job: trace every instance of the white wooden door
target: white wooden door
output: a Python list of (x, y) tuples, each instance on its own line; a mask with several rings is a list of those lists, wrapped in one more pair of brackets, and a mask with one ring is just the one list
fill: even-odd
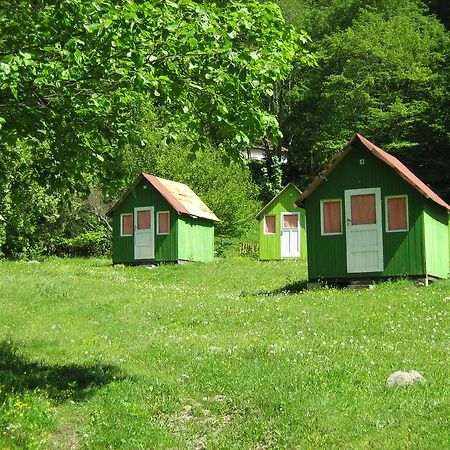
[(300, 257), (300, 228), (299, 213), (281, 213), (281, 257)]
[(347, 257), (347, 273), (374, 272), (383, 271), (383, 252), (382, 231), (381, 208), (381, 192), (380, 188), (369, 188), (365, 189), (345, 190), (346, 243)]
[(140, 207), (134, 209), (134, 222), (135, 226), (134, 239), (134, 259), (150, 259), (154, 258), (154, 207)]

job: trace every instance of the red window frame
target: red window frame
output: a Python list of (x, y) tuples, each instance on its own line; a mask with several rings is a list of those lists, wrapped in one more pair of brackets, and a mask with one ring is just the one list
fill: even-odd
[[(157, 234), (160, 235), (168, 235), (170, 230), (170, 212), (168, 211), (161, 211), (157, 212)], [(165, 225), (163, 231), (161, 228), (161, 217), (163, 216), (166, 215), (167, 217), (167, 222), (163, 225)]]

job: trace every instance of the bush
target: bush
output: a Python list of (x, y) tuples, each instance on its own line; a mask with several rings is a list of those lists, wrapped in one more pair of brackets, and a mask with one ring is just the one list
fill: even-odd
[(86, 232), (78, 236), (72, 238), (64, 239), (60, 247), (59, 256), (70, 256), (93, 257), (109, 256), (111, 252), (111, 240), (107, 238), (103, 232)]

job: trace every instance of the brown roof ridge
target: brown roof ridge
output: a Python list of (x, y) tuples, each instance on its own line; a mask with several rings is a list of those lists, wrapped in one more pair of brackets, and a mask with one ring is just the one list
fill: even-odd
[[(153, 185), (176, 211), (180, 214), (189, 214), (188, 210), (184, 206), (182, 203), (177, 200), (174, 196), (163, 184), (160, 180), (160, 178), (150, 174), (142, 172), (142, 176)], [(184, 186), (187, 186), (182, 183), (178, 183)]]
[(431, 200), (450, 211), (450, 207), (445, 201), (420, 179), (398, 159), (384, 150), (378, 147), (363, 136), (358, 133), (356, 133), (345, 146), (343, 150), (335, 156), (332, 160), (318, 176), (314, 179), (295, 203), (299, 205), (319, 186), (326, 177), (339, 163), (347, 154), (354, 143), (358, 140), (374, 155), (394, 169), (401, 177), (418, 191), (426, 198)]

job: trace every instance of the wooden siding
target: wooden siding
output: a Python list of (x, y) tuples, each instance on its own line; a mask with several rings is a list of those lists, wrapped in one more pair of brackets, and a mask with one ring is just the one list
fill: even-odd
[[(299, 193), (293, 186), (288, 186), (286, 190), (282, 192), (276, 200), (264, 210), (259, 221), (259, 258), (263, 260), (281, 259), (281, 213), (287, 212), (300, 213), (300, 258), (305, 259), (307, 254), (306, 235), (305, 229), (306, 225), (305, 212), (304, 208), (295, 207), (294, 204), (298, 197)], [(275, 215), (276, 221), (276, 230), (275, 234), (264, 234), (264, 215)]]
[(444, 209), (440, 208), (428, 201), (424, 212), (425, 236), (426, 270), (427, 274), (437, 277), (443, 278), (447, 278), (449, 273), (449, 245), (448, 214)]
[[(120, 216), (124, 213), (134, 213), (134, 208), (141, 207), (154, 206), (155, 210), (154, 218), (155, 236), (155, 258), (147, 261), (174, 261), (178, 259), (177, 231), (178, 225), (178, 214), (169, 204), (156, 189), (145, 180), (142, 180), (130, 193), (122, 202), (114, 212), (112, 216), (113, 224), (113, 232), (112, 255), (113, 263), (134, 263), (134, 236), (128, 236), (124, 237), (120, 236)], [(167, 235), (157, 235), (156, 232), (157, 211), (170, 211), (170, 233)], [(147, 260), (139, 260), (141, 264)]]
[[(308, 255), (308, 271), (310, 280), (322, 279), (334, 279), (399, 276), (404, 275), (425, 275), (425, 251), (423, 243), (424, 229), (423, 209), (425, 199), (390, 167), (374, 156), (365, 148), (361, 144), (355, 145), (335, 169), (330, 173), (325, 181), (306, 199)], [(381, 187), (381, 207), (383, 238), (383, 252), (384, 268), (383, 272), (347, 274), (346, 255), (346, 226), (344, 192), (350, 189), (372, 188)], [(408, 208), (409, 232), (386, 232), (385, 197), (404, 194), (408, 196)], [(320, 211), (320, 200), (333, 199), (341, 199), (343, 207), (343, 233), (338, 235), (321, 236)]]
[(214, 224), (210, 221), (199, 219), (194, 219), (187, 216), (180, 216), (178, 222), (178, 241), (179, 245), (178, 258), (180, 260), (204, 262), (209, 262), (213, 260), (214, 256)]

